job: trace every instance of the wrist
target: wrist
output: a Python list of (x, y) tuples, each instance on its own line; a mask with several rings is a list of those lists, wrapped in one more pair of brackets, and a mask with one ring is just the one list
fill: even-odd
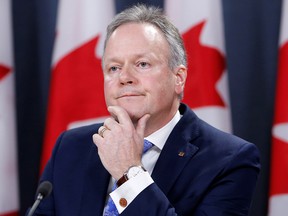
[(117, 187), (119, 187), (124, 183), (130, 179), (136, 176), (141, 173), (145, 172), (146, 171), (144, 167), (141, 165), (132, 165), (134, 166), (130, 166), (126, 172), (125, 171), (121, 178), (120, 177), (116, 183)]

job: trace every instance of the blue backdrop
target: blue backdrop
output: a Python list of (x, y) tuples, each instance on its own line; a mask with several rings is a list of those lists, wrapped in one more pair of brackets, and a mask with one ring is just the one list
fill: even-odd
[[(227, 60), (229, 79), (230, 97), (232, 109), (233, 133), (256, 144), (259, 148), (261, 153), (262, 169), (251, 211), (252, 216), (263, 216), (267, 214), (270, 157), (271, 131), (273, 115), (275, 84), (277, 69), (278, 42), (281, 6), (281, 0), (240, 0), (223, 0), (223, 5)], [(26, 211), (27, 207), (32, 205), (39, 175), (39, 165), (43, 140), (50, 76), (50, 69), (52, 52), (55, 33), (55, 29), (58, 0), (12, 0), (14, 39), (16, 86), (18, 146), (21, 216)], [(163, 7), (163, 0), (138, 1), (134, 0), (115, 1), (117, 12), (136, 2), (142, 2)]]

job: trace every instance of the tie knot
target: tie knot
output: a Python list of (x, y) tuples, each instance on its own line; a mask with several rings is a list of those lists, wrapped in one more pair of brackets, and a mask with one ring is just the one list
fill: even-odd
[(149, 141), (145, 139), (144, 140), (144, 145), (143, 150), (143, 154), (147, 152), (153, 145), (154, 144)]

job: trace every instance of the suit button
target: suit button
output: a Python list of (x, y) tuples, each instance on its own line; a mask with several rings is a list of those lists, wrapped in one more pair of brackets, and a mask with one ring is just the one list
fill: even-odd
[(127, 200), (125, 198), (121, 198), (119, 201), (120, 206), (122, 207), (126, 207), (127, 205)]

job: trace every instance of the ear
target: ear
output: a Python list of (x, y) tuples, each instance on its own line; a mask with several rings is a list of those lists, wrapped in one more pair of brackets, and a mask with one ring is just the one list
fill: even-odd
[(174, 72), (175, 74), (175, 90), (177, 94), (181, 94), (184, 90), (185, 82), (186, 82), (187, 72), (187, 68), (183, 65), (181, 65), (177, 67)]

